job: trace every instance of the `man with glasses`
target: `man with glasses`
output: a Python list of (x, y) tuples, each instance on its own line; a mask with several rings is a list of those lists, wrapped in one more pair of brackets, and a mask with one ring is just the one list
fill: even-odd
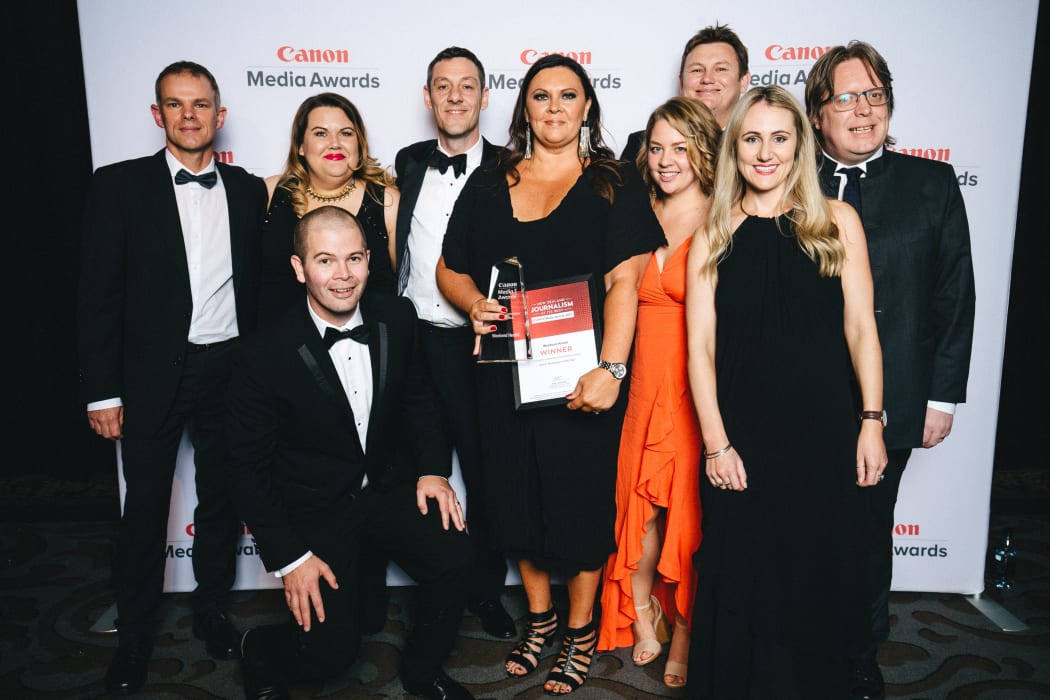
[(894, 105), (891, 74), (884, 58), (869, 44), (855, 41), (830, 49), (817, 60), (808, 76), (805, 91), (806, 108), (824, 155), (819, 177), (826, 195), (850, 202), (859, 212), (867, 237), (875, 291), (875, 308), (884, 365), (884, 410), (881, 416), (862, 414), (861, 419), (882, 419), (889, 461), (883, 482), (862, 492), (868, 526), (861, 544), (868, 550), (868, 590), (864, 591), (872, 610), (872, 632), (867, 648), (858, 652), (852, 683), (853, 698), (884, 698), (883, 678), (876, 661), (877, 645), (889, 637), (888, 599), (892, 575), (892, 535), (894, 508), (903, 471), (913, 447), (935, 448), (951, 432), (955, 405), (965, 400), (974, 321), (975, 293), (967, 217), (954, 170), (950, 165), (887, 150), (896, 141), (887, 134)]

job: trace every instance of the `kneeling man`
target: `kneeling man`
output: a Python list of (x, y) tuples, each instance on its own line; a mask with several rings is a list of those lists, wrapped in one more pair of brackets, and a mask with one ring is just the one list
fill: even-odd
[(471, 698), (471, 694), (443, 673), (442, 662), (453, 647), (461, 619), (473, 551), (457, 495), (446, 479), (452, 468), (439, 414), (417, 347), (417, 318), (410, 300), (373, 294), (362, 301), (368, 275), (369, 252), (357, 220), (342, 208), (327, 206), (307, 213), (296, 226), (292, 267), (306, 289), (306, 300), (245, 345), (235, 368), (229, 395), (228, 438), (239, 481), (239, 506), (268, 570), (282, 578), (286, 602), (294, 620), (248, 630), (242, 641), (246, 696), (250, 698), (287, 698), (287, 683), (335, 674), (352, 664), (361, 641), (360, 616), (356, 587), (361, 548), (378, 548), (416, 581), (418, 600), (414, 627), (406, 644), (400, 674), (406, 691), (432, 698)]

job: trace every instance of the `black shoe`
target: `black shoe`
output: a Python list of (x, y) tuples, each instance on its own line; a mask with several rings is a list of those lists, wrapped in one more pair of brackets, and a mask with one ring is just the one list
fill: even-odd
[(502, 639), (508, 639), (515, 638), (518, 634), (517, 629), (513, 620), (504, 608), (499, 598), (494, 598), (469, 606), (469, 610), (479, 618), (483, 629), (490, 636)]
[(884, 681), (880, 668), (874, 658), (864, 658), (854, 661), (850, 682), (851, 697), (855, 700), (883, 700), (885, 696)]
[(194, 636), (206, 642), (206, 650), (211, 657), (218, 660), (226, 660), (240, 658), (240, 640), (241, 636), (224, 611), (213, 609), (194, 614), (192, 630)]
[(248, 640), (251, 630), (247, 630), (240, 641), (239, 649), (241, 656), (241, 664), (246, 700), (287, 700), (290, 696), (286, 686), (282, 681), (277, 680), (267, 665), (252, 649), (248, 644)]
[(152, 652), (152, 640), (139, 634), (122, 636), (113, 658), (108, 668), (105, 678), (105, 688), (110, 695), (125, 695), (133, 692), (144, 686), (147, 676), (147, 668)]
[(420, 696), (434, 700), (474, 700), (474, 696), (462, 686), (442, 672), (438, 676), (428, 683), (418, 686), (413, 686), (403, 683), (405, 690), (411, 694)]

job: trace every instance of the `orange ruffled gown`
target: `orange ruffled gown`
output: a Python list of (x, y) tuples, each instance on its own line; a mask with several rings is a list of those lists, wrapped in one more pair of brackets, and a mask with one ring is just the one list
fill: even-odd
[(641, 282), (630, 390), (619, 451), (616, 492), (617, 512), (615, 529), (617, 549), (607, 561), (601, 598), (602, 608), (598, 648), (603, 651), (635, 644), (631, 624), (636, 619), (631, 577), (642, 554), (642, 537), (654, 505), (666, 508), (666, 529), (652, 592), (662, 605), (666, 619), (673, 625), (676, 613), (690, 623), (695, 593), (695, 575), (692, 558), (701, 541), (701, 515), (698, 477), (702, 443), (688, 382), (685, 304), (686, 259), (691, 238), (684, 241), (667, 260), (661, 273), (655, 255), (651, 258)]

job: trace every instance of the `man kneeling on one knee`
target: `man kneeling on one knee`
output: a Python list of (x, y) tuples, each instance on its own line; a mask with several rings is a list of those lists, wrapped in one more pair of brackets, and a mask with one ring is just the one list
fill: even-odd
[(246, 696), (250, 698), (287, 698), (287, 684), (302, 679), (319, 679), (346, 669), (354, 660), (361, 640), (360, 612), (356, 586), (360, 556), (365, 547), (379, 549), (417, 582), (418, 603), (415, 622), (403, 654), (400, 680), (408, 692), (434, 698), (471, 698), (471, 694), (442, 672), (442, 662), (454, 645), (465, 602), (466, 580), (474, 554), (459, 501), (447, 478), (452, 470), (435, 400), (417, 351), (417, 317), (408, 299), (365, 293), (369, 254), (358, 221), (342, 208), (327, 206), (307, 213), (297, 225), (291, 267), (306, 289), (306, 300), (246, 343), (235, 369), (229, 392), (228, 437), (239, 480), (239, 504), (268, 570), (282, 578), (286, 602), (294, 620), (248, 630), (242, 641)]

